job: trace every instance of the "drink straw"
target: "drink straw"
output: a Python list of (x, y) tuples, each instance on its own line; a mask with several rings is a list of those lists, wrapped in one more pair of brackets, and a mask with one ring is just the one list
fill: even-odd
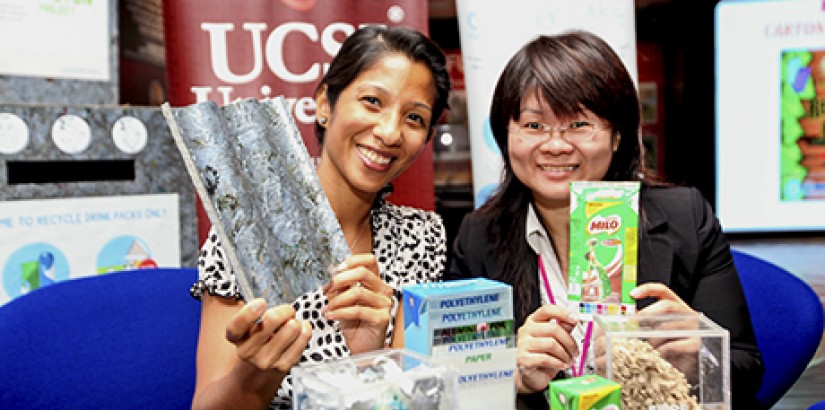
[(580, 361), (579, 363), (578, 374), (574, 371), (574, 377), (581, 376), (583, 372), (584, 366), (589, 348), (593, 325), (593, 321), (592, 319), (588, 321), (586, 329), (584, 338), (582, 341), (582, 349)]
[[(574, 377), (582, 375), (586, 358), (589, 348), (593, 324), (592, 318), (587, 324), (584, 338), (582, 341), (582, 348), (581, 357), (579, 363), (578, 372), (575, 367), (571, 369)], [(538, 256), (538, 263), (541, 276), (546, 293), (551, 304), (555, 304), (554, 296), (550, 287), (546, 271), (540, 253)]]

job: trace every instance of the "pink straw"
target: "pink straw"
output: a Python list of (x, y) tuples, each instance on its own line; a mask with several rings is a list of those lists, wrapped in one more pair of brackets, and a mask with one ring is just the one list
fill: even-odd
[(582, 375), (584, 368), (584, 364), (586, 360), (589, 347), (590, 343), (590, 339), (592, 334), (593, 323), (592, 318), (587, 324), (584, 338), (582, 341), (582, 348), (581, 357), (579, 365), (578, 374), (574, 371), (574, 377)]
[[(582, 342), (582, 351), (578, 371), (578, 373), (575, 368), (571, 369), (574, 377), (582, 375), (585, 361), (589, 348), (590, 340), (592, 333), (593, 324), (592, 319), (587, 324), (584, 338)], [(551, 304), (555, 304), (554, 296), (550, 287), (546, 271), (540, 253), (538, 256), (538, 263), (540, 272), (543, 282), (543, 284), (549, 300)]]

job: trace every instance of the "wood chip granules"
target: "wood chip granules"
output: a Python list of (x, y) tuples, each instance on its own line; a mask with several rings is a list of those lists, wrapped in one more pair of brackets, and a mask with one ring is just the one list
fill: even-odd
[(674, 410), (698, 410), (702, 409), (694, 396), (690, 394), (690, 385), (682, 372), (660, 356), (658, 352), (649, 344), (643, 340), (632, 338), (614, 339), (611, 345), (611, 354), (613, 358), (611, 365), (612, 380), (621, 384), (623, 410), (657, 410), (661, 409)]

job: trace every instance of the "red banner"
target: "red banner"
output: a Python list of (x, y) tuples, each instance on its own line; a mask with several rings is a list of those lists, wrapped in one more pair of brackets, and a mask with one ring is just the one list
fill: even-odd
[[(282, 95), (289, 101), (292, 113), (300, 129), (311, 155), (317, 158), (319, 149), (314, 133), (315, 107), (313, 97), (315, 88), (344, 39), (361, 25), (373, 24), (410, 26), (428, 34), (427, 0), (164, 0), (163, 5), (167, 79), (169, 90), (169, 101), (172, 106), (184, 106), (209, 99), (223, 105), (240, 98), (260, 98)], [(392, 202), (434, 210), (432, 147), (430, 143), (417, 162), (394, 182), (395, 192), (390, 198)], [(199, 238), (203, 240), (210, 224), (199, 208)]]

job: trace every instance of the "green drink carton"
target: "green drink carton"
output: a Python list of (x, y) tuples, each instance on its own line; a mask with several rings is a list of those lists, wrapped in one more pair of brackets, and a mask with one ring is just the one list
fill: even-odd
[(580, 312), (587, 315), (604, 314), (626, 314), (635, 312), (635, 300), (628, 294), (636, 285), (637, 277), (639, 206), (640, 182), (578, 181), (570, 183), (571, 200), (570, 213), (570, 239), (568, 300), (579, 305)]
[(598, 375), (587, 375), (578, 377), (553, 381), (549, 383), (548, 399), (551, 410), (621, 410), (621, 385)]

